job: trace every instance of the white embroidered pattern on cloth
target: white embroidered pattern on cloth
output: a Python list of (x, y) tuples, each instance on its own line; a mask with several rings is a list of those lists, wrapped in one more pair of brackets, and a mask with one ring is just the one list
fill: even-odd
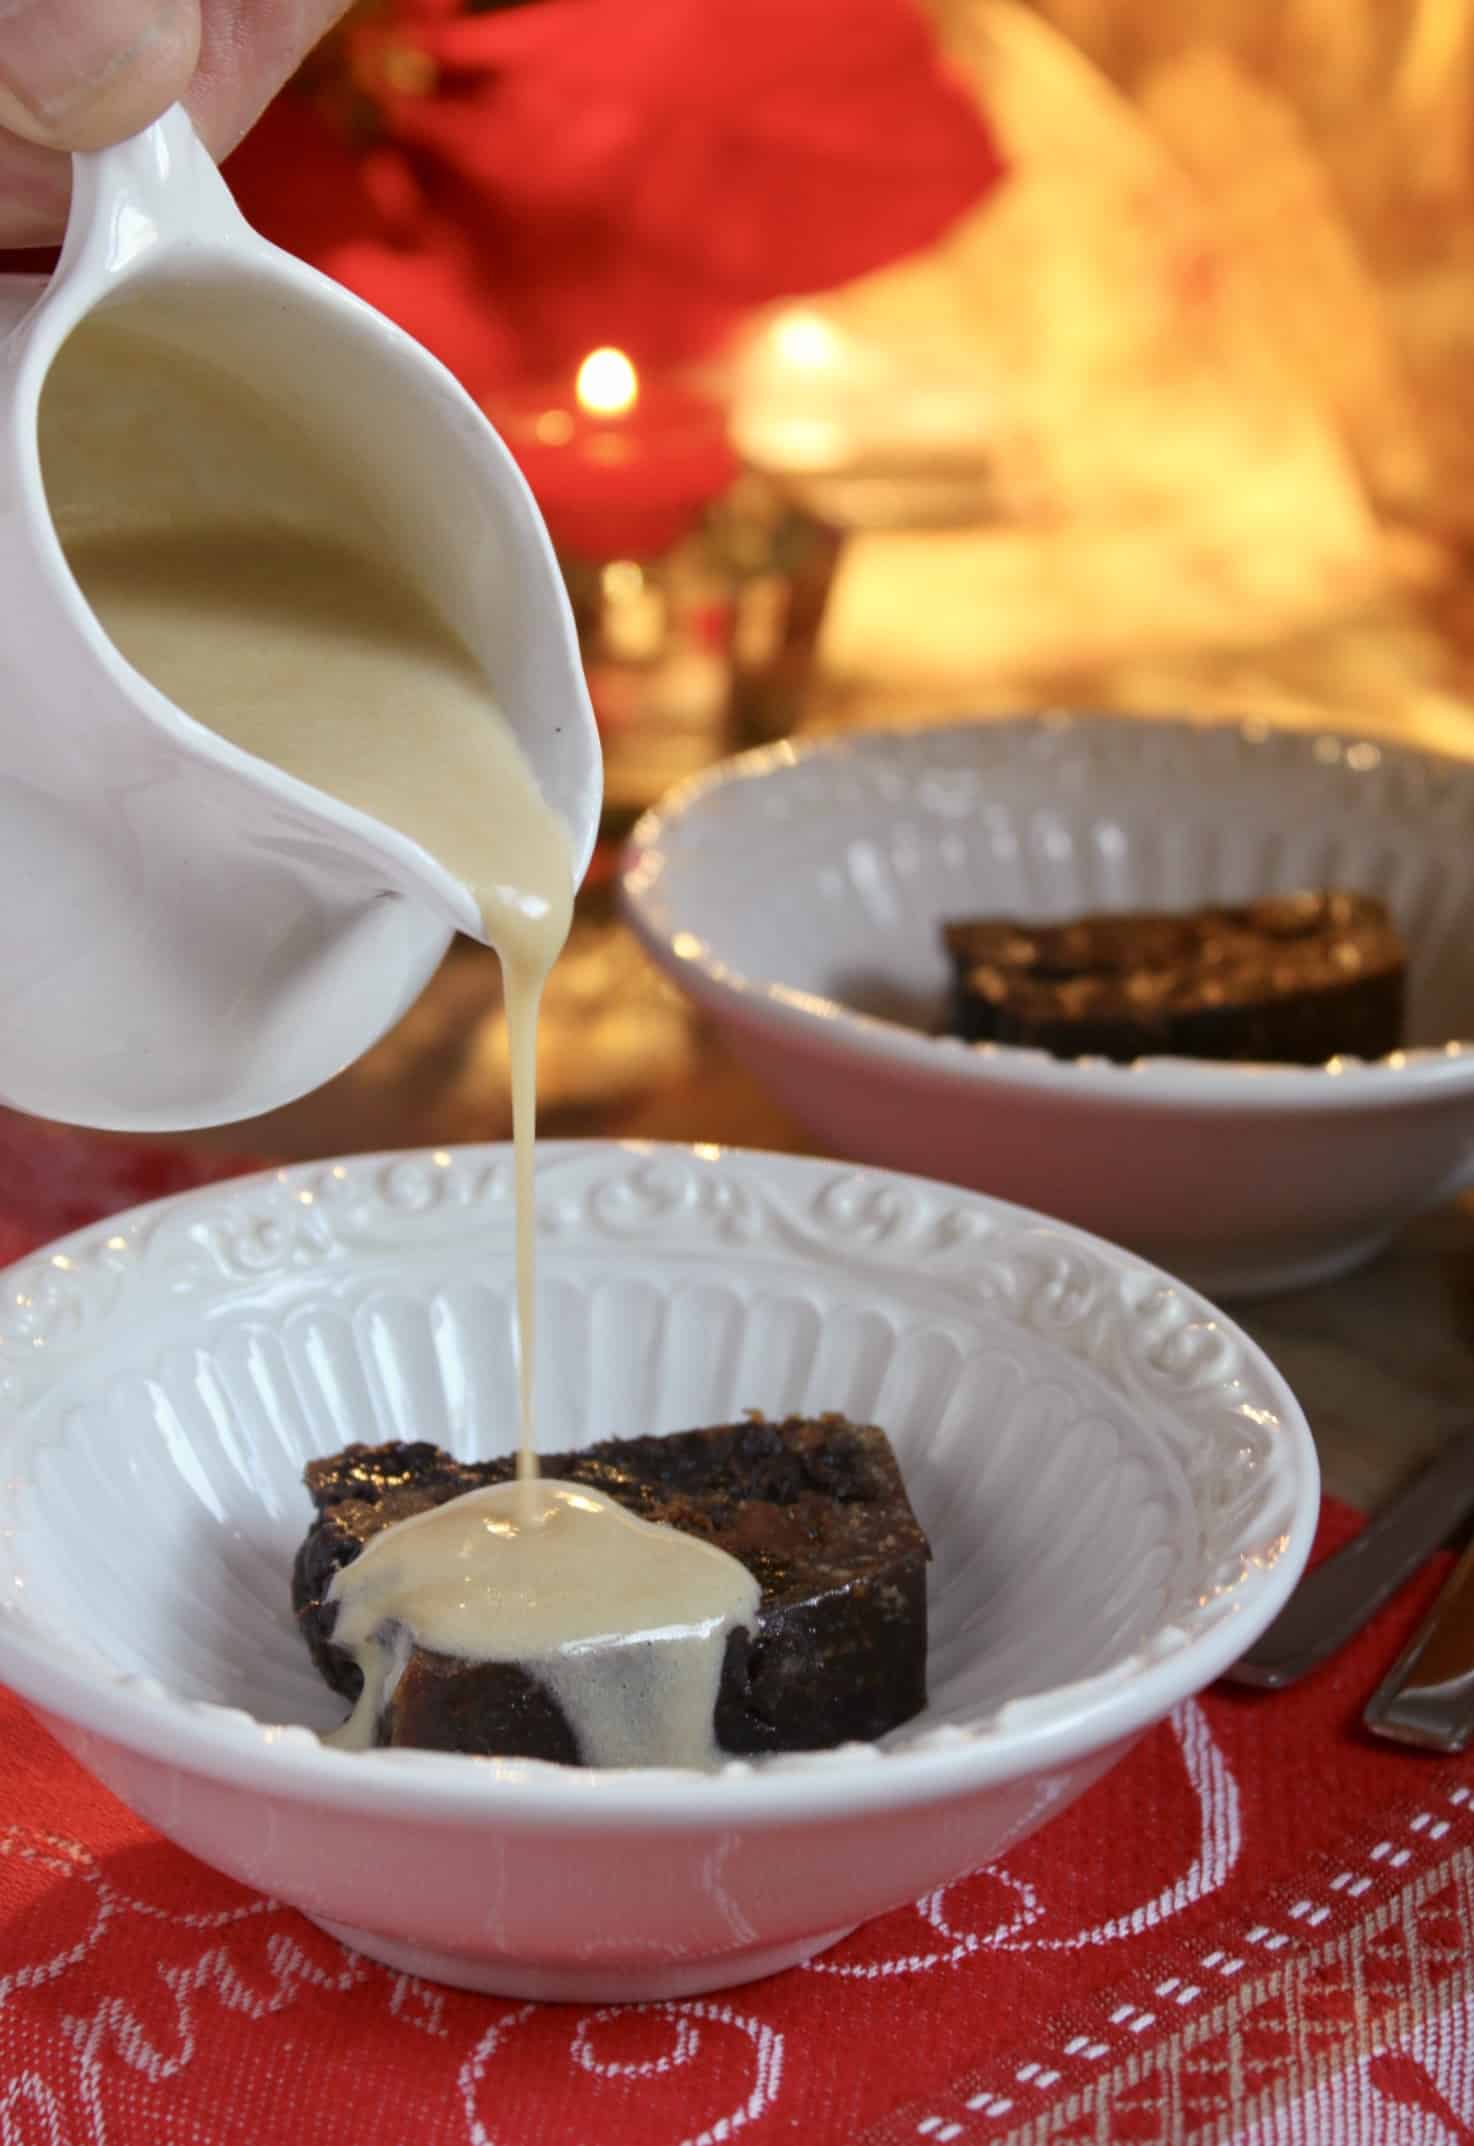
[[(1441, 1774), (1417, 1804), (1306, 1868), (1291, 1888), (1259, 1897), (1214, 1925), (1175, 1974), (1133, 1958), (1129, 1945), (1222, 1889), (1240, 1861), (1239, 1788), (1203, 1709), (1193, 1702), (1172, 1723), (1197, 1816), (1177, 1880), (1074, 1933), (1053, 1927), (1044, 1887), (1002, 1875), (1018, 1907), (993, 1930), (972, 1931), (951, 1887), (917, 1904), (924, 1943), (867, 1965), (869, 1974), (927, 1976), (979, 1952), (1128, 1946), (1105, 1994), (1073, 2002), (1021, 2047), (868, 2132), (866, 2146), (1117, 2146), (1469, 2146), (1474, 2140), (1474, 1787)], [(454, 2028), (444, 1992), (349, 1955), (264, 1898), (195, 1913), (161, 1906), (76, 1840), (14, 1824), (0, 1831), (0, 1859), (31, 1866), (42, 1886), (72, 1898), (47, 1914), (51, 1943), (0, 1973), (0, 2146), (137, 2146), (137, 2092), (174, 2094), (180, 2123), (193, 2121), (209, 2058), (248, 2050), (253, 2026), (268, 2033), (301, 2001), (347, 1992), (391, 2026), (426, 2037), (441, 2050), (421, 2136), (471, 2146), (510, 2146), (523, 2032), (554, 2034), (561, 2105), (592, 2121), (601, 2087), (679, 2077), (701, 2095), (651, 2146), (719, 2146), (743, 2130), (784, 2123), (786, 2077), (802, 2078), (801, 2050), (786, 2075), (784, 2036), (764, 2015), (764, 1995), (561, 2012), (514, 2004)], [(174, 1957), (146, 1979), (137, 1962), (138, 1921), (170, 1927)], [(844, 1953), (809, 1970), (846, 1977)], [(131, 1958), (107, 1950), (113, 1937), (136, 1938)]]
[[(694, 2065), (702, 2053), (702, 2021), (735, 2029), (752, 2043), (751, 2089), (745, 2098), (678, 2142), (678, 2146), (718, 2146), (772, 2107), (781, 2086), (784, 2040), (776, 2030), (725, 2001), (686, 2000), (636, 2008), (648, 2018), (652, 2014), (671, 2023), (671, 2043), (661, 2054), (628, 2062), (600, 2059), (594, 2037), (599, 2025), (619, 2017), (624, 2007), (602, 2007), (576, 2016), (570, 2035), (570, 2063), (595, 2076), (646, 2077)], [(458, 2081), (466, 2113), (469, 2146), (520, 2146), (514, 2133), (496, 2128), (485, 2112), (495, 2099), (487, 2090), (495, 2057), (518, 2028), (536, 2015), (540, 2008), (530, 2003), (511, 2008), (488, 2028), (461, 2069)]]
[[(297, 1918), (267, 1899), (253, 1900), (206, 1915), (165, 1909), (112, 1883), (82, 1844), (14, 1826), (0, 1834), (0, 1856), (13, 1856), (89, 1890), (88, 1910), (68, 1944), (0, 1976), (0, 2146), (77, 2146), (68, 2111), (85, 2111), (87, 2146), (134, 2146), (131, 2133), (112, 2122), (112, 2102), (132, 2071), (155, 2086), (185, 2079), (208, 2031), (205, 2000), (212, 1998), (236, 2021), (269, 2022), (288, 2010), (305, 1990), (354, 1988), (427, 2036), (449, 2040), (442, 1992), (407, 1975), (394, 1975), (313, 1935), (311, 1955), (293, 1936)], [(948, 1887), (916, 1904), (931, 1943), (926, 1951), (852, 1969), (842, 1960), (813, 1962), (810, 1971), (847, 1977), (927, 1974), (987, 1947), (1064, 1951), (1119, 1942), (1150, 1930), (1223, 1887), (1240, 1851), (1239, 1790), (1199, 1704), (1190, 1701), (1171, 1723), (1199, 1819), (1184, 1870), (1160, 1892), (1087, 1929), (1043, 1934), (1032, 1927), (1050, 1917), (1035, 1888), (993, 1871), (1021, 1900), (1020, 1912), (995, 1931), (978, 1934), (955, 1928), (947, 1920)], [(741, 2099), (703, 2112), (696, 2127), (648, 2146), (718, 2146), (780, 2104), (785, 2037), (738, 1994), (734, 2001), (701, 2000), (567, 2013), (568, 2069), (594, 2080), (681, 2071), (698, 2078), (711, 2034), (745, 2039), (748, 2051)], [(166, 1998), (167, 2033), (132, 1983), (113, 1986), (99, 1954), (111, 1929), (131, 1917), (150, 1918), (201, 1935), (193, 1959), (157, 1970)], [(511, 2005), (482, 2030), (454, 2073), (466, 2146), (517, 2146), (498, 2121), (497, 2062), (540, 2007)], [(25, 1992), (65, 1981), (92, 1961), (88, 1993), (64, 2019), (68, 2056), (42, 2045), (12, 2003)], [(636, 2016), (669, 2025), (669, 2041), (631, 2062), (601, 2055), (602, 2034)], [(231, 1930), (264, 1918), (284, 1924), (265, 1933), (249, 1966), (231, 1953)]]
[[(338, 1964), (326, 1971), (306, 1954), (288, 1929), (272, 1929), (263, 1942), (266, 1986), (240, 1972), (227, 1934), (245, 1923), (298, 1919), (269, 1898), (253, 1898), (216, 1912), (194, 1913), (161, 1907), (112, 1883), (82, 1842), (13, 1825), (0, 1830), (0, 1858), (15, 1858), (85, 1888), (90, 1896), (80, 1932), (55, 1952), (18, 1964), (0, 1975), (0, 2146), (82, 2146), (127, 2146), (127, 2134), (115, 2138), (110, 2106), (119, 2064), (155, 2084), (186, 2077), (208, 2031), (201, 2019), (200, 1998), (208, 1992), (234, 2017), (265, 2021), (289, 2009), (304, 1988), (347, 1989), (373, 1980), (385, 1983), (387, 2009), (431, 2036), (444, 2037), (442, 1993), (408, 1975), (392, 1975), (340, 1947)], [(63, 1982), (99, 1953), (113, 1929), (131, 1919), (147, 1919), (201, 1935), (201, 1948), (188, 1965), (158, 1966), (158, 1984), (167, 1995), (170, 2035), (160, 2035), (136, 2000), (136, 1985), (109, 1990), (90, 2010), (64, 2013), (61, 2030), (71, 2055), (61, 2062), (54, 2036), (18, 2015), (16, 2000), (29, 1991)], [(69, 2113), (79, 2106), (88, 2129), (77, 2135)]]
[(1400, 1830), (1330, 1854), (1271, 1909), (1260, 1901), (1194, 1960), (1191, 1976), (1128, 1975), (1098, 2001), (1098, 2018), (1083, 2004), (1021, 2051), (885, 2118), (858, 2146), (1107, 2146), (1128, 2138), (1131, 2146), (1474, 2146), (1474, 1790), (1462, 1783), (1431, 1793)]
[[(0, 1974), (0, 2146), (119, 2146), (136, 2146), (139, 2134), (128, 2125), (129, 2073), (154, 2086), (186, 2080), (208, 2034), (207, 1998), (233, 2020), (268, 2023), (290, 2009), (304, 1991), (357, 1989), (403, 2023), (434, 2039), (448, 2040), (443, 1992), (409, 1975), (394, 1973), (312, 1934), (312, 1948), (334, 1959), (326, 1969), (295, 1938), (296, 1915), (265, 1897), (204, 1915), (166, 1909), (113, 1885), (83, 1843), (13, 1825), (0, 1832), (0, 1858), (14, 1858), (86, 1888), (89, 1898), (80, 1929), (65, 1946)], [(771, 2108), (781, 2086), (784, 2044), (782, 2033), (728, 2001), (692, 2000), (627, 2009), (670, 2022), (668, 2050), (629, 2063), (599, 2055), (598, 2030), (627, 2008), (604, 2007), (569, 2015), (569, 2066), (594, 2078), (658, 2074), (699, 2062), (706, 2030), (731, 2030), (750, 2044), (750, 2083), (744, 2097), (668, 2146), (718, 2146)], [(189, 1963), (157, 1967), (157, 1980), (165, 1995), (166, 2031), (143, 1995), (134, 1975), (98, 1998), (93, 1978), (90, 2009), (63, 2015), (64, 2057), (53, 2032), (20, 2015), (15, 2001), (27, 1992), (63, 1982), (99, 1954), (112, 1928), (132, 1918), (148, 1918), (200, 1934), (201, 1947)], [(495, 2059), (510, 2037), (542, 2008), (526, 2004), (510, 2008), (485, 2029), (446, 2084), (447, 2102), (458, 2095), (467, 2146), (518, 2146), (495, 2122)], [(233, 1928), (266, 1919), (286, 1925), (269, 1931), (249, 1969), (234, 1956), (228, 1934)]]
[(1034, 1930), (1047, 1917), (1035, 1887), (1009, 1874), (1005, 1863), (990, 1865), (990, 1876), (1013, 1894), (1019, 1904), (1007, 1920), (984, 1932), (953, 1929), (946, 1918), (946, 1898), (959, 1887), (946, 1886), (916, 1902), (915, 1912), (927, 1927), (925, 1949), (898, 1953), (881, 1960), (857, 1962), (822, 1955), (805, 1963), (801, 1972), (867, 1981), (921, 1973), (956, 1963), (978, 1951), (1073, 1952), (1137, 1936), (1160, 1925), (1221, 1888), (1236, 1865), (1242, 1844), (1238, 1785), (1198, 1703), (1191, 1700), (1175, 1711), (1170, 1722), (1198, 1810), (1199, 1838), (1190, 1866), (1156, 1895), (1091, 1926), (1063, 1934)]

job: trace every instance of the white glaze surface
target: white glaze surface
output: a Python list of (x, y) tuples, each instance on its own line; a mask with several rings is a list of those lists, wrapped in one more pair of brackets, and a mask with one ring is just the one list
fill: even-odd
[[(1100, 1673), (1145, 1640), (1176, 1649), (1225, 1616), (1289, 1527), (1297, 1481), (1277, 1425), (1257, 1425), (1242, 1378), (1248, 1344), (1118, 1255), (950, 1190), (782, 1159), (551, 1146), (539, 1165), (545, 1446), (728, 1420), (750, 1405), (774, 1414), (832, 1408), (886, 1425), (936, 1554), (933, 1704), (924, 1723), (893, 1740), (912, 1745), (943, 1723), (991, 1734), (987, 1713), (1014, 1695)], [(293, 1630), (283, 1576), (311, 1511), (299, 1477), (305, 1459), (359, 1439), (427, 1438), (463, 1456), (515, 1447), (509, 1260), (513, 1223), (509, 1150), (299, 1170), (162, 1208), (140, 1236), (53, 1255), (69, 1263), (12, 1270), (14, 1300), (0, 1326), (0, 1397), (23, 1410), (37, 1473), (23, 1504), (23, 1603), (120, 1669), (275, 1722), (336, 1718)], [(80, 1616), (91, 1558), (118, 1589), (116, 1612), (94, 1633)], [(973, 1609), (986, 1608), (986, 1646), (975, 1645)], [(126, 1543), (115, 1526), (120, 1497), (132, 1511)]]
[[(147, 330), (172, 353), (206, 361), (297, 429), (303, 463), (353, 471), (364, 528), (390, 538), (402, 566), (477, 658), (546, 795), (568, 819), (577, 877), (585, 870), (597, 829), (601, 763), (570, 610), (546, 534), (515, 464), (464, 390), (410, 338), (336, 285), (249, 232), (181, 107), (139, 136), (75, 163), (68, 244), (48, 282), (0, 280), (0, 568), (8, 614), (25, 628), (8, 639), (6, 691), (0, 705), (0, 896), (13, 926), (0, 953), (0, 1096), (45, 1116), (139, 1131), (248, 1119), (319, 1086), (406, 1012), (458, 929), (477, 929), (468, 892), (411, 841), (211, 736), (131, 670), (102, 634), (68, 574), (42, 485), (36, 416), (47, 373), (70, 333), (95, 307)], [(250, 482), (248, 468), (195, 460), (172, 476), (205, 493)]]
[[(622, 882), (630, 916), (657, 960), (723, 1023), (730, 1043), (832, 1150), (994, 1191), (1127, 1242), (1215, 1290), (1267, 1290), (1352, 1264), (1463, 1177), (1474, 1158), (1474, 1023), (1474, 766), (1363, 741), (1167, 721), (1058, 715), (871, 735), (751, 754), (681, 788), (638, 826)], [(1417, 1048), (1374, 1066), (1263, 1069), (1149, 1059), (1127, 1068), (936, 1038), (949, 979), (936, 926), (944, 916), (993, 912), (1049, 919), (1099, 908), (1171, 907), (1335, 882), (1385, 896), (1412, 946), (1410, 1036)], [(737, 884), (763, 889), (761, 899), (733, 901)]]
[(1308, 1547), (1318, 1488), (1308, 1432), (1281, 1381), (1241, 1334), (1188, 1293), (1113, 1250), (956, 1189), (790, 1158), (573, 1144), (539, 1156), (543, 1428), (548, 1448), (726, 1418), (740, 1408), (836, 1408), (886, 1424), (935, 1552), (930, 1708), (878, 1750), (867, 1746), (697, 1774), (575, 1771), (413, 1752), (344, 1756), (317, 1744), (339, 1707), (312, 1671), (289, 1616), (287, 1570), (308, 1517), (301, 1463), (354, 1437), (428, 1436), (465, 1455), (511, 1448), (517, 1417), (510, 1334), (511, 1165), (505, 1148), (365, 1159), (208, 1189), (87, 1233), (10, 1272), (0, 1324), (0, 1469), (10, 1487), (9, 1530), (0, 1543), (0, 1674), (41, 1705), (89, 1766), (188, 1847), (319, 1916), (480, 1987), (635, 1996), (720, 1985), (977, 1865), (1080, 1790), (1138, 1732), (1247, 1646), (1286, 1595)]

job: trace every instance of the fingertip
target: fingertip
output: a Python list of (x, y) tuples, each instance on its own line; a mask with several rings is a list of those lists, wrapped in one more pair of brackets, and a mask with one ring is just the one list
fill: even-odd
[(98, 7), (95, 0), (29, 0), (0, 20), (0, 127), (45, 148), (74, 152), (100, 149), (141, 131), (185, 94), (199, 59), (202, 30), (199, 0), (138, 0)]
[(219, 0), (206, 8), (199, 63), (187, 102), (198, 132), (218, 160), (229, 154), (318, 42), (346, 12), (348, 0)]

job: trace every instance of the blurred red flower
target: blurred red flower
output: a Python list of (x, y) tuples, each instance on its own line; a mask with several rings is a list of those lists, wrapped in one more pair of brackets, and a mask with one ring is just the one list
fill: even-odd
[(239, 198), (254, 222), (414, 329), (479, 393), (515, 378), (551, 376), (597, 343), (618, 342), (646, 362), (679, 362), (711, 349), (747, 307), (836, 285), (929, 243), (988, 192), (1003, 168), (989, 128), (947, 68), (916, 0), (555, 0), (469, 13), (444, 0), (392, 0), (388, 8), (340, 33), (346, 73), (375, 119), (367, 148), (327, 116), (338, 104), (283, 96), (229, 167)]

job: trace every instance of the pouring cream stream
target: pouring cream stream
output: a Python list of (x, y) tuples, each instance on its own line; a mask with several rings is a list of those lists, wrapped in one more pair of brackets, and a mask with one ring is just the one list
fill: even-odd
[[(352, 478), (327, 467), (288, 420), (202, 361), (163, 348), (104, 317), (84, 323), (57, 357), (41, 403), (42, 466), (69, 567), (93, 613), (123, 657), (181, 710), (226, 740), (406, 834), (470, 889), (502, 966), (511, 1055), (516, 1197), (519, 1424), (518, 1483), (470, 1495), (387, 1532), (337, 1577), (341, 1637), (364, 1669), (364, 1696), (341, 1738), (363, 1748), (414, 1644), (466, 1657), (530, 1662), (561, 1702), (590, 1763), (713, 1763), (712, 1714), (728, 1632), (756, 1617), (757, 1585), (740, 1564), (710, 1546), (637, 1520), (597, 1492), (537, 1479), (534, 1412), (535, 1214), (533, 1162), (537, 1014), (546, 979), (569, 933), (574, 887), (568, 830), (544, 798), (478, 664), (391, 555), (369, 544)], [(159, 484), (159, 427), (167, 428), (171, 466), (205, 473), (195, 497)]]

